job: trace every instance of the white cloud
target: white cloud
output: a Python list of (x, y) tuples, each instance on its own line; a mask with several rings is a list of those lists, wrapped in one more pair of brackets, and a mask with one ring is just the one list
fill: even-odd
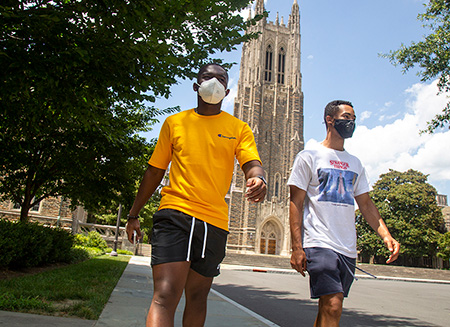
[(377, 119), (378, 121), (382, 123), (386, 123), (393, 120), (393, 119), (397, 117), (402, 113), (396, 110), (399, 106), (394, 106), (394, 102), (390, 101), (386, 102), (382, 105), (382, 106), (378, 108), (373, 112), (371, 113), (374, 115), (373, 119)]
[(346, 142), (346, 148), (353, 154), (359, 157), (365, 165), (372, 183), (378, 180), (380, 174), (385, 173), (392, 169), (403, 171), (410, 169), (418, 170), (425, 174), (429, 174), (428, 181), (432, 184), (436, 182), (445, 182), (450, 189), (450, 170), (449, 166), (450, 158), (449, 146), (450, 142), (450, 131), (439, 131), (431, 135), (427, 134), (420, 135), (419, 131), (425, 129), (427, 122), (443, 109), (448, 100), (447, 95), (437, 95), (437, 81), (430, 84), (416, 84), (405, 91), (410, 97), (406, 104), (406, 113), (400, 118), (391, 123), (384, 126), (379, 126), (369, 129), (368, 127), (359, 125), (356, 130), (353, 137)]
[[(405, 112), (402, 117), (387, 125), (370, 128), (359, 124), (352, 138), (346, 141), (345, 145), (347, 150), (361, 159), (367, 170), (372, 184), (379, 179), (379, 175), (387, 172), (391, 169), (402, 171), (414, 169), (428, 175), (428, 182), (437, 187), (440, 193), (450, 195), (450, 130), (440, 131), (430, 135), (418, 133), (426, 127), (426, 122), (431, 120), (437, 113), (441, 112), (448, 100), (446, 95), (437, 95), (437, 81), (430, 84), (416, 84), (406, 90), (410, 97), (405, 105)], [(319, 141), (312, 139), (306, 143), (306, 148), (313, 147)], [(361, 116), (366, 115), (362, 112)]]
[[(249, 13), (251, 10), (251, 17), (254, 17), (255, 13), (255, 9), (257, 0), (254, 0), (250, 6), (240, 12), (239, 14), (245, 19), (246, 19), (249, 17)], [(264, 3), (266, 7), (268, 0), (265, 0)]]
[(392, 106), (393, 104), (393, 102), (391, 101), (387, 102), (384, 104), (384, 108), (385, 106), (387, 108)]
[(373, 112), (367, 111), (362, 112), (359, 116), (360, 123), (361, 122), (362, 122), (367, 119), (371, 117), (372, 113)]
[(309, 60), (313, 60), (314, 58), (314, 56), (312, 55), (308, 55), (307, 58)]
[(397, 117), (402, 113), (398, 112), (397, 113), (390, 115), (381, 115), (378, 119), (380, 122), (387, 121), (391, 120)]
[(253, 15), (253, 11), (251, 8), (247, 8), (238, 13), (242, 16), (242, 18), (246, 20), (246, 18), (247, 20), (249, 16), (249, 12), (252, 11), (252, 17)]

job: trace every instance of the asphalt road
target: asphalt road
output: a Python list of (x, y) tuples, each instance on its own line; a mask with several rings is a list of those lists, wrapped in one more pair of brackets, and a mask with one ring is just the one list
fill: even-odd
[[(450, 284), (417, 283), (411, 282), (365, 279), (360, 279), (354, 282), (349, 296), (344, 302), (344, 309), (340, 326), (345, 327), (373, 326), (406, 327), (433, 327), (437, 326), (446, 327), (450, 326)], [(304, 326), (313, 326), (317, 310), (317, 300), (309, 299), (309, 279), (300, 275), (229, 270), (221, 269), (221, 275), (214, 279), (213, 289), (278, 325), (283, 327)]]

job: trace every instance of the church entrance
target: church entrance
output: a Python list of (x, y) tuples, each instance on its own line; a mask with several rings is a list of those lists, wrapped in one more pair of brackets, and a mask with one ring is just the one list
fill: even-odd
[(274, 223), (269, 221), (263, 227), (260, 236), (260, 254), (270, 254), (275, 255), (279, 254), (278, 246), (279, 240), (279, 232), (277, 227)]

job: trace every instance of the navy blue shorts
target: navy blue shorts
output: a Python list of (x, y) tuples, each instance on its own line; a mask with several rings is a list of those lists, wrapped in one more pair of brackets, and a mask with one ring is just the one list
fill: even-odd
[(330, 249), (324, 248), (316, 247), (314, 248), (306, 248), (304, 249), (307, 259), (307, 270), (310, 277), (310, 288), (311, 298), (319, 298), (324, 295), (343, 293), (344, 297), (347, 297), (355, 275), (355, 269), (356, 259), (345, 256)]
[(226, 245), (228, 232), (177, 210), (169, 209), (163, 209), (156, 212), (153, 217), (153, 227), (151, 237), (152, 250), (151, 263), (152, 266), (160, 264), (172, 262), (187, 261), (191, 261), (191, 269), (206, 277), (214, 277), (220, 274), (220, 264), (225, 256)]

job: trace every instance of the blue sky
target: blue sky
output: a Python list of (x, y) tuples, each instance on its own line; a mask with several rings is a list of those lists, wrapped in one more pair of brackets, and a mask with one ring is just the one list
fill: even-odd
[[(301, 49), (302, 89), (304, 93), (304, 134), (306, 146), (322, 141), (325, 135), (325, 128), (323, 124), (323, 109), (328, 102), (337, 99), (350, 100), (354, 105), (357, 117), (357, 127), (353, 138), (346, 142), (346, 149), (360, 158), (366, 166), (371, 182), (375, 182), (381, 173), (388, 172), (389, 168), (402, 171), (412, 168), (429, 175), (428, 180), (442, 194), (450, 195), (450, 133), (448, 129), (438, 131), (432, 135), (419, 135), (419, 130), (424, 129), (427, 121), (440, 112), (448, 100), (445, 95), (437, 96), (437, 88), (434, 80), (422, 83), (414, 70), (403, 75), (401, 67), (395, 67), (387, 60), (378, 55), (397, 49), (403, 44), (408, 45), (413, 41), (420, 41), (427, 32), (416, 16), (425, 11), (424, 0), (382, 0), (372, 1), (350, 0), (297, 0), (300, 7), (301, 25)], [(172, 88), (172, 96), (168, 99), (159, 99), (156, 103), (157, 107), (163, 108), (179, 104), (183, 110), (196, 107), (196, 96), (192, 90), (192, 81), (181, 81)], [(231, 114), (237, 89), (241, 51), (240, 46), (235, 52), (217, 54), (228, 62), (238, 63), (230, 70), (230, 95), (224, 100), (223, 109)], [(277, 13), (287, 22), (294, 0), (265, 0), (265, 6), (269, 13), (268, 21), (275, 21)], [(149, 138), (157, 137), (161, 124), (156, 124), (152, 132), (143, 134)], [(241, 13), (247, 18), (248, 13)]]

